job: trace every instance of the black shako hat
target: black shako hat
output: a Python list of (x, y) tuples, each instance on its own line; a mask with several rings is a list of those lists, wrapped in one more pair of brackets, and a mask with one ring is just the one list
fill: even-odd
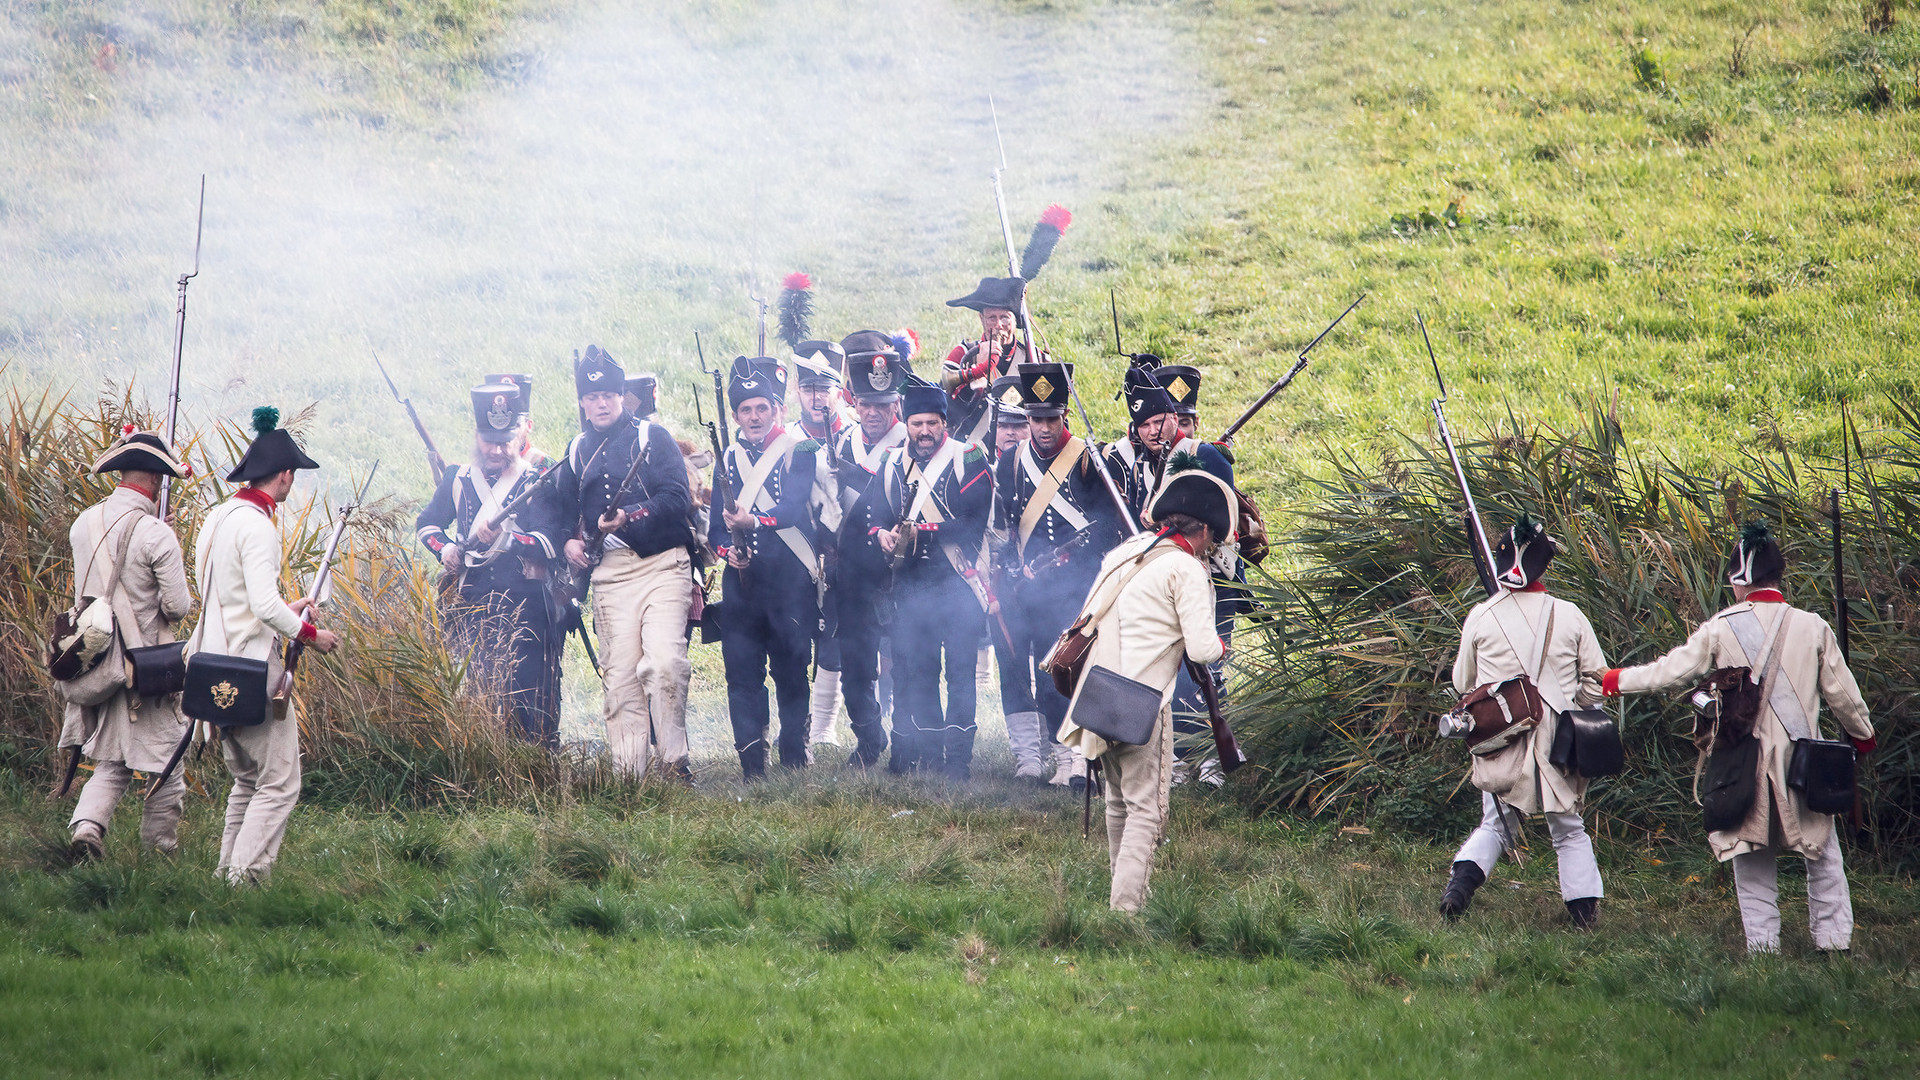
[(517, 387), (520, 393), (519, 410), (522, 414), (530, 414), (534, 379), (533, 374), (523, 373), (491, 373), (483, 375), (483, 382), (488, 384), (511, 383)]
[(997, 416), (997, 422), (1000, 427), (1027, 425), (1029, 418), (1025, 404), (1020, 377), (1013, 375), (997, 378), (989, 387), (988, 395), (992, 400)]
[(657, 376), (650, 374), (640, 374), (627, 377), (623, 383), (624, 393), (635, 398), (637, 403), (633, 415), (645, 418), (657, 412), (657, 395), (658, 381)]
[(150, 472), (182, 479), (192, 476), (191, 466), (177, 459), (163, 437), (158, 433), (137, 431), (131, 423), (122, 428), (122, 434), (94, 462), (91, 471), (96, 474), (130, 471)]
[(581, 398), (590, 393), (601, 392), (623, 393), (626, 377), (623, 369), (607, 352), (597, 345), (589, 345), (585, 353), (575, 364), (576, 395)]
[(839, 343), (817, 339), (800, 341), (793, 349), (792, 361), (796, 384), (801, 387), (818, 387), (837, 388), (842, 382), (841, 370), (846, 366), (846, 351)]
[(1742, 536), (1730, 555), (1727, 566), (1727, 578), (1730, 585), (1753, 586), (1777, 582), (1784, 572), (1785, 561), (1783, 553), (1765, 521), (1753, 521), (1743, 527)]
[(280, 412), (275, 408), (263, 406), (253, 409), (252, 424), (256, 436), (232, 471), (225, 478), (230, 482), (256, 482), (289, 470), (312, 470), (321, 467), (303, 452), (289, 432), (279, 426)]
[(728, 396), (730, 407), (736, 410), (746, 401), (756, 397), (765, 397), (771, 401), (777, 411), (783, 408), (786, 395), (788, 372), (785, 364), (771, 357), (747, 357), (743, 355), (735, 358), (729, 371)]
[(1148, 368), (1137, 366), (1127, 368), (1124, 380), (1123, 391), (1132, 425), (1136, 427), (1147, 420), (1177, 411), (1172, 397), (1152, 376)]
[(1056, 417), (1064, 414), (1069, 404), (1071, 365), (1055, 362), (1022, 363), (1017, 373), (1022, 395), (1022, 402), (1028, 417)]
[(472, 388), (471, 393), (477, 434), (482, 440), (495, 443), (509, 442), (517, 435), (525, 410), (519, 387), (510, 382), (492, 382)]
[(1144, 516), (1148, 521), (1159, 522), (1171, 513), (1182, 513), (1206, 523), (1211, 529), (1213, 542), (1224, 545), (1234, 542), (1238, 503), (1234, 490), (1223, 480), (1205, 469), (1197, 456), (1182, 452), (1170, 456), (1166, 473), (1159, 487), (1149, 501)]
[(1017, 324), (1024, 327), (1024, 320), (1019, 316), (1027, 280), (1019, 277), (998, 278), (994, 277), (983, 277), (974, 291), (968, 295), (947, 301), (947, 306), (966, 308), (977, 311), (992, 309), (1008, 310), (1014, 313)]
[(1176, 413), (1182, 416), (1197, 416), (1202, 374), (1197, 368), (1185, 365), (1161, 364), (1152, 370), (1152, 379), (1166, 390), (1174, 403)]
[(942, 387), (911, 375), (902, 392), (903, 403), (901, 413), (903, 418), (926, 413), (936, 413), (945, 418), (948, 414), (948, 394)]
[(1497, 585), (1512, 590), (1524, 589), (1538, 581), (1559, 549), (1558, 543), (1546, 534), (1543, 524), (1529, 515), (1523, 514), (1502, 538), (1494, 553), (1494, 568)]
[(840, 342), (843, 351), (848, 389), (856, 399), (876, 403), (898, 401), (901, 390), (912, 375), (912, 368), (891, 336), (875, 330), (861, 330), (848, 335)]

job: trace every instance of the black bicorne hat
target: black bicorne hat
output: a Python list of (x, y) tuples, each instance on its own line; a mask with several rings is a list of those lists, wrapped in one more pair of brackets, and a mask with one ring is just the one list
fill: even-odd
[(768, 357), (747, 357), (743, 355), (735, 358), (729, 372), (728, 397), (730, 407), (737, 410), (746, 401), (756, 397), (769, 398), (777, 411), (785, 406), (788, 373), (786, 365), (781, 361)]
[(280, 415), (276, 408), (263, 406), (253, 409), (252, 425), (257, 435), (226, 479), (230, 482), (256, 482), (289, 470), (305, 470), (318, 469), (320, 465), (305, 454), (286, 430), (278, 426)]
[(191, 466), (179, 460), (159, 433), (139, 431), (129, 424), (123, 428), (122, 435), (109, 446), (93, 464), (91, 471), (96, 474), (131, 471), (150, 472), (182, 479), (192, 476)]
[(1132, 425), (1136, 426), (1151, 418), (1177, 412), (1172, 396), (1151, 376), (1149, 369), (1138, 366), (1128, 368), (1124, 378), (1123, 391)]
[(524, 373), (491, 373), (483, 376), (483, 382), (490, 384), (506, 382), (514, 384), (519, 390), (520, 396), (519, 411), (524, 414), (530, 413), (534, 378), (532, 374)]
[(634, 412), (637, 417), (648, 417), (657, 411), (657, 398), (658, 380), (656, 376), (651, 374), (640, 374), (627, 377), (623, 384), (625, 394), (632, 396), (638, 401)]
[(846, 365), (846, 352), (839, 343), (817, 339), (800, 341), (794, 348), (792, 360), (797, 386), (805, 387), (818, 386), (839, 387), (842, 377), (841, 373)]
[(1547, 535), (1543, 524), (1529, 515), (1523, 514), (1502, 538), (1494, 553), (1495, 574), (1497, 585), (1514, 590), (1524, 589), (1538, 581), (1559, 549), (1557, 541)]
[(901, 412), (903, 418), (926, 413), (937, 413), (944, 418), (948, 415), (948, 394), (941, 386), (910, 375), (902, 393), (903, 402)]
[(997, 378), (988, 389), (988, 396), (992, 399), (997, 415), (997, 421), (1000, 426), (1027, 424), (1029, 417), (1025, 406), (1020, 377), (1013, 375)]
[(1176, 412), (1183, 416), (1196, 416), (1198, 411), (1199, 393), (1202, 376), (1200, 371), (1192, 366), (1161, 364), (1152, 370), (1152, 378), (1168, 392), (1174, 403)]
[(478, 436), (485, 441), (496, 443), (510, 442), (517, 434), (526, 411), (519, 387), (511, 382), (491, 382), (474, 388), (470, 391)]
[(1206, 470), (1197, 456), (1183, 452), (1172, 455), (1164, 478), (1149, 502), (1144, 515), (1148, 521), (1159, 522), (1172, 513), (1182, 513), (1206, 523), (1211, 529), (1214, 542), (1222, 544), (1233, 543), (1239, 502), (1232, 488), (1221, 478)]
[(1071, 365), (1055, 362), (1034, 362), (1020, 364), (1016, 375), (1020, 383), (1024, 408), (1030, 417), (1056, 417), (1065, 414), (1070, 401)]
[(972, 293), (946, 302), (948, 307), (960, 307), (981, 311), (991, 308), (1012, 311), (1021, 324), (1020, 312), (1026, 281), (1019, 277), (998, 278), (994, 277), (983, 277)]
[(1753, 521), (1744, 526), (1741, 539), (1736, 545), (1728, 560), (1727, 575), (1729, 584), (1745, 586), (1762, 585), (1777, 582), (1784, 572), (1784, 555), (1764, 521)]
[(575, 366), (576, 396), (583, 397), (589, 393), (602, 392), (624, 393), (625, 373), (619, 364), (604, 350), (596, 345), (590, 345)]

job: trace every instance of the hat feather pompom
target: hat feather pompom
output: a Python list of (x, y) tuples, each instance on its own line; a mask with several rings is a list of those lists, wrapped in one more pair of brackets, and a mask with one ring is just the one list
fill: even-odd
[(921, 349), (921, 341), (916, 331), (909, 327), (898, 330), (891, 336), (891, 340), (896, 350), (903, 360), (911, 361), (918, 355)]
[(1192, 453), (1181, 451), (1169, 456), (1166, 473), (1170, 476), (1182, 472), (1204, 468), (1204, 464), (1198, 456)]
[(808, 274), (796, 271), (783, 278), (783, 291), (778, 304), (778, 337), (792, 349), (797, 348), (800, 342), (811, 337), (810, 322), (813, 312), (812, 282)]
[(280, 419), (280, 413), (278, 409), (270, 406), (261, 406), (253, 409), (251, 419), (253, 429), (257, 436), (264, 436), (278, 427)]
[(1772, 539), (1770, 529), (1766, 522), (1761, 520), (1757, 520), (1746, 523), (1743, 527), (1741, 537), (1741, 544), (1751, 547), (1764, 543)]
[(1512, 528), (1512, 537), (1515, 545), (1524, 545), (1529, 543), (1542, 533), (1542, 527), (1540, 522), (1529, 514), (1523, 513)]
[(1050, 259), (1066, 228), (1071, 225), (1072, 213), (1062, 206), (1055, 204), (1048, 207), (1034, 228), (1022, 256), (1020, 277), (1029, 282), (1034, 280)]

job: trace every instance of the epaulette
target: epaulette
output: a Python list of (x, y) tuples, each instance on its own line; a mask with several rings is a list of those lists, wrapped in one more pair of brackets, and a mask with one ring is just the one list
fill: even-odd
[(821, 443), (817, 440), (811, 439), (804, 439), (795, 444), (794, 449), (795, 452), (803, 452), (814, 453), (819, 451), (823, 448)]
[(977, 443), (969, 443), (964, 451), (963, 465), (985, 460), (986, 455), (983, 447)]

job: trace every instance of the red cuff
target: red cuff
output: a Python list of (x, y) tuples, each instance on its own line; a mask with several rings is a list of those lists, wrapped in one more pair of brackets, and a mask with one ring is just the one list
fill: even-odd
[(300, 641), (309, 643), (315, 640), (317, 636), (317, 628), (313, 623), (303, 621), (298, 637)]
[(1863, 757), (1873, 753), (1877, 746), (1877, 738), (1872, 737), (1861, 739), (1848, 737), (1858, 755)]
[(1608, 697), (1619, 696), (1621, 692), (1619, 688), (1619, 676), (1622, 669), (1614, 668), (1603, 671), (1601, 682), (1603, 694)]
[(771, 516), (762, 515), (755, 518), (761, 526), (771, 528), (777, 527), (777, 520)]
[(928, 532), (935, 532), (939, 531), (939, 523), (922, 522), (916, 525), (917, 531)]

